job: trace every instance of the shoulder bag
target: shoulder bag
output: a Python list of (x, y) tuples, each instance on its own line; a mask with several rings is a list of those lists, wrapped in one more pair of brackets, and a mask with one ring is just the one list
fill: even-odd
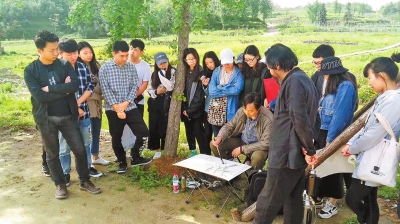
[(389, 124), (387, 120), (379, 113), (374, 113), (379, 122), (391, 137), (391, 139), (389, 140), (383, 138), (379, 143), (370, 149), (364, 152), (364, 153), (358, 168), (357, 174), (359, 178), (364, 181), (372, 182), (383, 185), (391, 187), (395, 187), (396, 183), (396, 179), (398, 168), (399, 162), (400, 148), (400, 144), (396, 140), (394, 133)]
[(209, 105), (208, 115), (207, 119), (210, 124), (213, 125), (218, 126), (222, 126), (224, 125), (226, 121), (227, 105), (227, 96), (222, 96), (224, 97), (212, 98)]

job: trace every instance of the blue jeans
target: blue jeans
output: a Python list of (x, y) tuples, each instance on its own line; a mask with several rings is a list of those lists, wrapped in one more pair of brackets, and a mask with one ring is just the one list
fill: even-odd
[(41, 135), (43, 144), (45, 145), (44, 149), (46, 150), (46, 159), (49, 169), (51, 173), (51, 177), (55, 184), (56, 185), (65, 184), (65, 180), (64, 175), (61, 164), (59, 158), (59, 153), (60, 149), (59, 145), (58, 132), (60, 131), (73, 152), (75, 156), (76, 169), (81, 183), (88, 181), (90, 179), (89, 172), (84, 143), (80, 134), (79, 126), (76, 120), (74, 120), (71, 115), (67, 116), (48, 116), (48, 122), (45, 124), (37, 124), (38, 129)]
[(97, 156), (99, 153), (100, 134), (101, 129), (102, 119), (101, 118), (93, 117), (95, 118), (90, 118), (91, 124), (92, 141), (91, 144), (91, 154)]
[[(60, 149), (59, 156), (64, 174), (69, 174), (71, 169), (71, 157), (70, 153), (71, 149), (64, 138), (62, 133), (60, 131), (59, 134), (59, 139)], [(81, 136), (84, 143), (86, 153), (87, 163), (89, 167), (91, 164), (90, 141), (90, 133), (91, 125), (90, 118), (88, 118), (83, 120), (79, 120), (79, 127)]]

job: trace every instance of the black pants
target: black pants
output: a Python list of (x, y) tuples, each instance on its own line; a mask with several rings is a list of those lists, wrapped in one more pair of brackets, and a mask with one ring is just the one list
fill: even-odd
[[(168, 117), (165, 112), (163, 105), (164, 105), (164, 99), (165, 98), (161, 97), (154, 98), (156, 99), (150, 98), (148, 100), (148, 111), (149, 131), (148, 144), (147, 148), (151, 150), (155, 150), (159, 149), (163, 150), (165, 141), (168, 118)], [(160, 144), (160, 140), (161, 142), (161, 147)]]
[(55, 185), (63, 184), (67, 183), (65, 181), (64, 175), (59, 158), (59, 150), (60, 152), (58, 133), (60, 131), (65, 139), (67, 143), (70, 147), (75, 156), (75, 160), (76, 168), (81, 183), (88, 181), (90, 179), (87, 158), (86, 151), (83, 140), (81, 135), (79, 126), (78, 121), (70, 115), (68, 116), (48, 116), (48, 120), (47, 124), (37, 124), (37, 127), (41, 135), (44, 146), (46, 153), (46, 159), (48, 167), (50, 171), (52, 180), (54, 181)]
[(210, 146), (206, 147), (204, 126), (203, 125), (202, 119), (201, 117), (199, 118), (193, 118), (189, 120), (185, 120), (184, 123), (186, 131), (186, 135), (189, 146), (189, 149), (192, 150), (196, 149), (195, 140), (196, 139), (199, 146), (200, 152), (202, 154), (204, 154), (211, 155), (211, 151)]
[(148, 137), (148, 130), (146, 125), (143, 120), (142, 116), (137, 108), (126, 112), (126, 119), (119, 119), (115, 111), (105, 111), (108, 119), (109, 127), (110, 134), (112, 138), (112, 145), (115, 155), (117, 158), (119, 163), (126, 163), (126, 154), (122, 145), (121, 139), (125, 125), (128, 125), (132, 132), (136, 136), (136, 140), (131, 152), (132, 159), (138, 158), (140, 157), (139, 152), (140, 147), (143, 145), (143, 137)]
[(202, 118), (204, 127), (205, 135), (205, 141), (206, 147), (208, 146), (209, 148), (209, 144), (212, 139), (213, 134), (212, 125), (208, 122), (207, 117), (208, 116), (206, 112), (204, 110), (203, 112), (203, 116)]
[(377, 195), (378, 187), (372, 187), (366, 186), (358, 179), (353, 178), (349, 189), (346, 195), (346, 203), (353, 212), (357, 215), (357, 219), (359, 223), (378, 224), (379, 220), (379, 208), (377, 200)]
[(281, 169), (277, 169), (269, 168), (267, 178), (264, 187), (258, 197), (256, 207), (256, 211), (253, 223), (256, 224), (267, 224), (272, 223), (283, 205), (284, 209), (284, 223), (291, 224), (301, 224), (303, 217), (303, 201), (302, 194), (304, 190), (305, 182), (304, 168), (296, 169), (291, 169), (287, 168)]

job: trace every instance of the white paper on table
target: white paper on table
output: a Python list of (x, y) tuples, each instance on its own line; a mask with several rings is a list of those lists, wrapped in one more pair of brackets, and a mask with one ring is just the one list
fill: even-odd
[(198, 155), (194, 156), (174, 164), (174, 165), (201, 172), (224, 180), (229, 181), (252, 167), (241, 163), (223, 159), (224, 165), (221, 160), (220, 157), (216, 157), (203, 154)]

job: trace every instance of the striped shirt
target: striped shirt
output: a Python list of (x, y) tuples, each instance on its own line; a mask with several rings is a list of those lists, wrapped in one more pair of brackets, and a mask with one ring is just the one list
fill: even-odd
[[(79, 99), (83, 94), (87, 90), (93, 93), (95, 85), (92, 82), (91, 75), (86, 65), (80, 62), (76, 62), (75, 67), (76, 74), (78, 75), (79, 83), (79, 89), (76, 93), (76, 99)], [(83, 110), (84, 112), (84, 116), (79, 118), (82, 120), (89, 118), (90, 118), (90, 115), (87, 101), (85, 101), (79, 105), (79, 108)]]
[(99, 72), (100, 86), (105, 100), (106, 110), (110, 110), (115, 111), (110, 105), (122, 103), (122, 102), (127, 101), (130, 103), (125, 111), (129, 111), (137, 107), (134, 101), (138, 88), (138, 77), (136, 69), (134, 64), (128, 61), (121, 67), (116, 64), (114, 60), (111, 60), (102, 65)]

